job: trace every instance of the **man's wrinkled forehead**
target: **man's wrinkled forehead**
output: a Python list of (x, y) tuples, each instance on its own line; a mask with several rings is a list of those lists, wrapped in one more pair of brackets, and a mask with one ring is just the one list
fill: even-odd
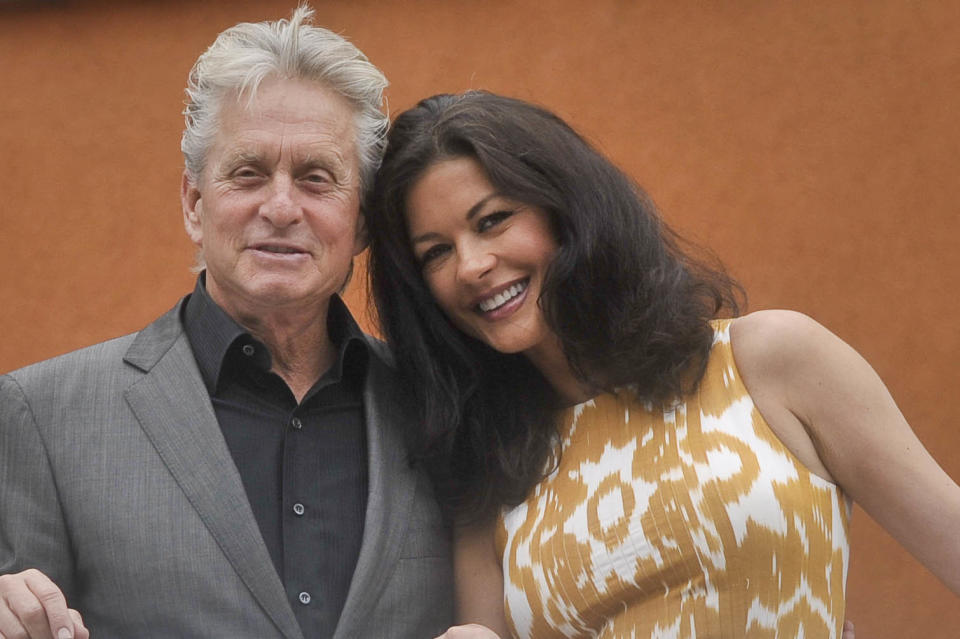
[(299, 81), (297, 83), (323, 91), (304, 104), (302, 98), (291, 105), (277, 99), (275, 95), (268, 95), (266, 100), (260, 99), (264, 91), (270, 92), (271, 83), (262, 86), (249, 98), (236, 92), (230, 93), (220, 105), (216, 137), (207, 154), (207, 165), (215, 164), (219, 167), (241, 166), (245, 164), (268, 165), (284, 162), (306, 170), (316, 168), (329, 171), (337, 177), (337, 182), (358, 182), (359, 162), (356, 141), (356, 114), (352, 104), (337, 93), (318, 83)]

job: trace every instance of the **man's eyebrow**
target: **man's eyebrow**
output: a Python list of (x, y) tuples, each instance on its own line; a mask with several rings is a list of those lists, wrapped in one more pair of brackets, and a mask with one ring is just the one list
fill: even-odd
[[(478, 200), (468, 211), (465, 218), (468, 221), (472, 220), (484, 207), (490, 201), (495, 198), (500, 197), (501, 193), (494, 192)], [(439, 238), (439, 234), (432, 232), (428, 232), (411, 238), (411, 243), (414, 244)]]
[(237, 149), (228, 154), (224, 163), (227, 166), (232, 167), (245, 164), (258, 164), (261, 160), (261, 154), (255, 151), (248, 149)]
[(346, 163), (345, 158), (339, 153), (329, 151), (325, 152), (310, 151), (296, 158), (296, 164), (315, 166), (328, 166), (330, 165), (341, 166)]
[[(332, 171), (336, 173), (345, 167), (345, 161), (339, 154), (326, 152), (309, 152), (295, 159), (295, 163), (301, 170), (305, 168), (310, 169), (320, 168)], [(246, 147), (236, 149), (227, 153), (221, 166), (229, 170), (244, 165), (260, 165), (265, 162), (264, 153), (259, 149)]]

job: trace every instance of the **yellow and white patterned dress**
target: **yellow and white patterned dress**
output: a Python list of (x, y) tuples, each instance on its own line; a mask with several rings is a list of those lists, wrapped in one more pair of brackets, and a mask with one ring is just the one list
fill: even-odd
[(848, 504), (839, 488), (809, 471), (777, 438), (754, 405), (737, 371), (729, 339), (729, 320), (714, 322), (715, 336), (706, 373), (698, 391), (667, 411), (638, 403), (628, 391), (604, 395), (570, 409), (560, 432), (562, 452), (558, 469), (538, 484), (525, 502), (502, 513), (496, 541), (502, 558), (507, 619), (518, 638), (574, 637), (683, 639), (690, 638), (838, 638), (841, 631), (848, 556)]

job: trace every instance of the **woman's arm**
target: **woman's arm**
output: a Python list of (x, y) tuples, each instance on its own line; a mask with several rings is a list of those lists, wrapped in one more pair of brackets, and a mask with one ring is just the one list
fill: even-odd
[(743, 379), (763, 417), (788, 448), (814, 472), (840, 485), (843, 490), (952, 590), (960, 595), (960, 488), (938, 465), (914, 434), (879, 377), (858, 353), (809, 317), (788, 311), (763, 311), (740, 318), (731, 326), (731, 344)]
[(449, 629), (445, 636), (449, 638), (473, 638), (490, 637), (480, 626), (484, 626), (504, 638), (512, 636), (505, 621), (503, 579), (502, 570), (494, 541), (496, 518), (486, 523), (456, 527), (454, 534), (454, 568), (456, 595), (456, 618), (458, 623), (470, 625)]

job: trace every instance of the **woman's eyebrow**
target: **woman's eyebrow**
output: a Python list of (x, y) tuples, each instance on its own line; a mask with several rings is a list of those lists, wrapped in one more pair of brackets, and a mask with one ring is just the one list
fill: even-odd
[(497, 192), (493, 192), (476, 202), (468, 211), (466, 216), (466, 220), (469, 221), (478, 214), (481, 209), (492, 199), (497, 198), (500, 194)]
[[(477, 201), (468, 211), (465, 219), (468, 221), (472, 220), (483, 208), (490, 200), (500, 196), (498, 192), (493, 192)], [(436, 232), (427, 232), (411, 238), (411, 243), (415, 244), (426, 241), (437, 239), (441, 236)]]

